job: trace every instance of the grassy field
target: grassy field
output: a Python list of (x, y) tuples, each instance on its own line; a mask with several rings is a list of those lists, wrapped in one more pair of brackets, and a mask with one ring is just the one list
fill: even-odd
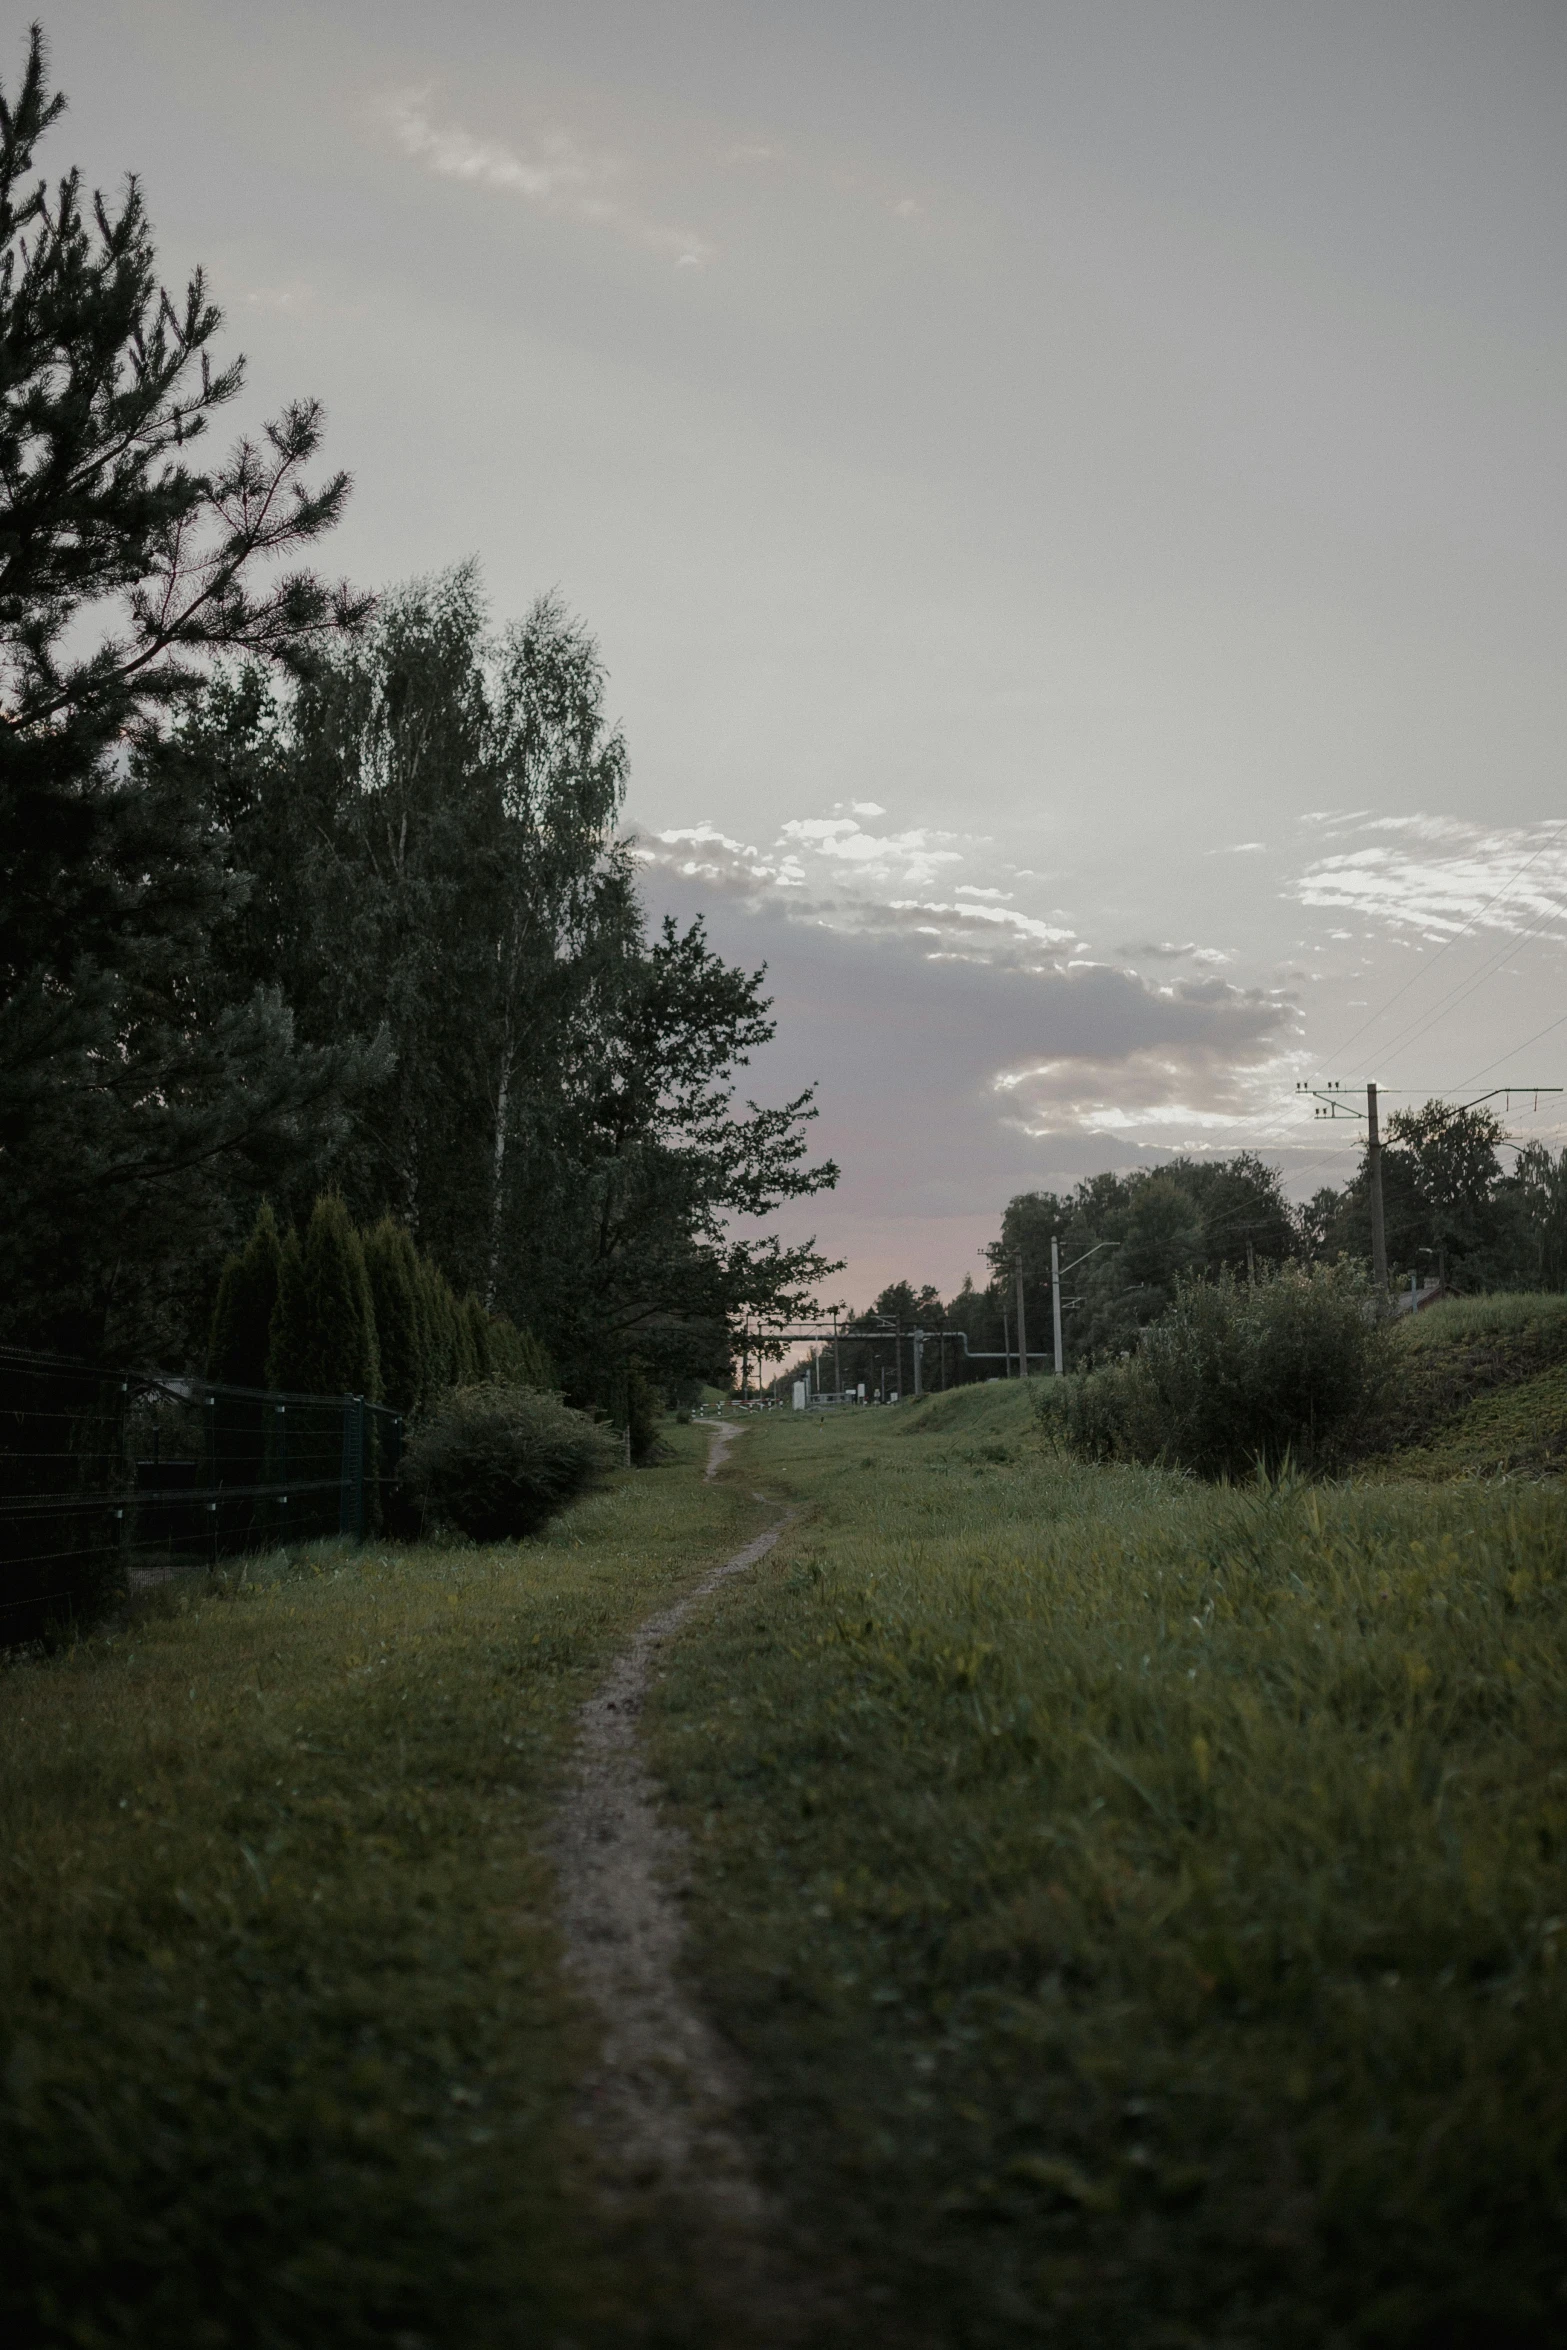
[(699, 1853), (694, 1966), (756, 2080), (758, 2125), (785, 2198), (881, 2295), (886, 2338), (928, 2343), (1546, 2345), (1567, 2335), (1567, 1875), (1567, 1587), (1561, 1494), (1544, 1484), (1204, 1490), (1162, 1473), (1072, 1466), (1042, 1449), (1018, 1393), (996, 1386), (897, 1411), (759, 1429), (752, 1458), (807, 1514), (752, 1584), (731, 1587), (672, 1657), (652, 1727), (657, 1759)]
[(637, 1621), (763, 1519), (742, 1491), (700, 1486), (701, 1432), (672, 1429), (676, 1464), (621, 1480), (524, 1548), (307, 1552), (157, 1595), (133, 1621), (52, 1661), (14, 1666), (0, 1677), (0, 2208), (0, 2322), (17, 2344), (234, 2346), (473, 2345), (692, 2341), (696, 2328), (678, 2249), (607, 2231), (586, 2196), (570, 2098), (594, 2042), (559, 1975), (551, 1874), (539, 1846), (575, 1705)]
[[(663, 1656), (646, 1735), (694, 1851), (691, 1975), (749, 2066), (759, 2149), (793, 2229), (843, 2287), (827, 2345), (1256, 2350), (1535, 2350), (1567, 2329), (1567, 1559), (1561, 1489), (1543, 1477), (1205, 1489), (1165, 1473), (1077, 1466), (1046, 1449), (1018, 1389), (992, 1385), (892, 1411), (756, 1422), (717, 1487), (699, 1483), (705, 1430), (670, 1427), (671, 1464), (628, 1476), (521, 1549), (376, 1549), (282, 1557), (157, 1596), (128, 1625), (0, 1677), (1, 2320), (29, 2346), (321, 2350), (704, 2344), (698, 2276), (633, 2208), (607, 2219), (571, 2111), (596, 2035), (561, 1978), (545, 1832), (576, 1705), (639, 1620), (769, 1520), (752, 1487), (792, 1498), (800, 1513), (761, 1568), (713, 1595)], [(1520, 1335), (1495, 1325), (1455, 1334), (1491, 1359)], [(1520, 1389), (1480, 1383), (1440, 1427)]]

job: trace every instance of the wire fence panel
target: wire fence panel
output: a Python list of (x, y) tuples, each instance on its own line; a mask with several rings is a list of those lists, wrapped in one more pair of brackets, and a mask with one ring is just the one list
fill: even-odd
[(245, 1390), (181, 1376), (104, 1369), (0, 1347), (0, 1646), (36, 1637), (51, 1626), (92, 1617), (117, 1592), (178, 1565), (342, 1534), (359, 1539), (404, 1517), (398, 1483), (403, 1434), (402, 1416), (353, 1396), (324, 1397)]

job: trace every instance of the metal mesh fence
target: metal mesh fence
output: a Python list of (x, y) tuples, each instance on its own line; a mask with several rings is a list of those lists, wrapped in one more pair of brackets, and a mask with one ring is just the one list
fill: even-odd
[(396, 1518), (402, 1416), (352, 1396), (325, 1397), (246, 1390), (187, 1377), (111, 1370), (0, 1347), (0, 1646), (35, 1637), (51, 1624), (89, 1617), (132, 1580), (192, 1562), (334, 1535), (361, 1537)]

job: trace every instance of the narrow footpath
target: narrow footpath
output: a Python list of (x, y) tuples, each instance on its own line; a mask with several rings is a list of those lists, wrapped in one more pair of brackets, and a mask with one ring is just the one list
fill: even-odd
[[(681, 1976), (682, 1898), (688, 1872), (684, 1836), (659, 1820), (657, 1786), (643, 1762), (637, 1728), (658, 1654), (704, 1598), (729, 1579), (752, 1569), (770, 1551), (792, 1513), (788, 1512), (702, 1579), (683, 1599), (646, 1620), (580, 1715), (576, 1776), (558, 1815), (554, 1846), (569, 1967), (600, 2012), (605, 2034), (599, 2063), (588, 2080), (583, 2117), (601, 2153), (607, 2194), (635, 2192), (663, 2205), (692, 2248), (723, 2339), (785, 2350), (812, 2338), (819, 2298), (783, 2252), (778, 2216), (760, 2185), (739, 2119), (743, 2087), (737, 2061), (696, 2006)], [(722, 1422), (712, 1432), (706, 1480), (716, 1478), (739, 1428)]]

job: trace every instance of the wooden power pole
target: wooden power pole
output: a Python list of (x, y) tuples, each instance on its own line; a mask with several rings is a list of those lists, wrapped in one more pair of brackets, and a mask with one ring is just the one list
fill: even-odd
[(1054, 1375), (1059, 1379), (1063, 1374), (1063, 1339), (1059, 1238), (1053, 1234), (1051, 1241), (1051, 1271)]
[(1388, 1292), (1388, 1275), (1377, 1086), (1367, 1082), (1368, 1147), (1367, 1152), (1367, 1171), (1371, 1225), (1373, 1282), (1378, 1295), (1385, 1297)]

